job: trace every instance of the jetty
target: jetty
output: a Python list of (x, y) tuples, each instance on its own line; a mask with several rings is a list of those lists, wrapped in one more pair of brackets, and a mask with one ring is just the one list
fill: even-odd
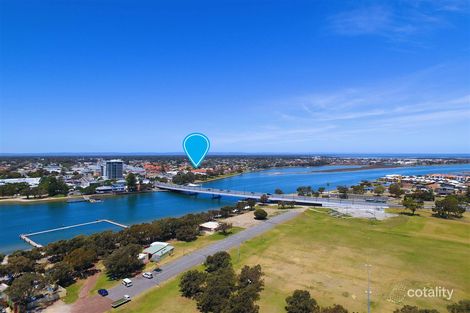
[(48, 233), (79, 227), (100, 223), (107, 223), (123, 228), (128, 228), (129, 226), (120, 223), (107, 219), (101, 219), (93, 221), (66, 226), (55, 228), (39, 231), (26, 234), (20, 234), (19, 237), (27, 243), (33, 246), (39, 248), (44, 246), (36, 242), (29, 237), (33, 236)]

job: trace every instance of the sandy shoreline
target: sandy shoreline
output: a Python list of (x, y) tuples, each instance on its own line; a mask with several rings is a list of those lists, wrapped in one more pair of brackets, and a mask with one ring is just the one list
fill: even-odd
[[(24, 198), (10, 198), (0, 199), (0, 205), (3, 203), (13, 203), (20, 204), (37, 203), (56, 202), (65, 201), (73, 199), (83, 199), (83, 195), (76, 195), (74, 196), (67, 196), (55, 198), (54, 197), (36, 198), (37, 199), (31, 198), (30, 199)], [(135, 194), (143, 194), (151, 192), (165, 192), (165, 190), (150, 190), (152, 191), (136, 192), (128, 192), (118, 193), (106, 194), (102, 194), (84, 195), (87, 197), (94, 199), (100, 199), (113, 197), (118, 196), (123, 196)]]

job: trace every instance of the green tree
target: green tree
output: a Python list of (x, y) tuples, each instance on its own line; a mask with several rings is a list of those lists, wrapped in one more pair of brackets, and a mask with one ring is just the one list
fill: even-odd
[(416, 210), (420, 209), (423, 207), (423, 203), (415, 200), (411, 197), (405, 197), (403, 201), (402, 200), (402, 205), (413, 213), (411, 214), (414, 215)]
[(310, 186), (299, 186), (296, 191), (297, 191), (298, 196), (311, 196), (312, 192), (312, 187)]
[(267, 203), (269, 199), (268, 195), (264, 194), (262, 196), (261, 194), (260, 201), (262, 203)]
[(195, 173), (189, 172), (185, 173), (181, 172), (178, 172), (172, 179), (172, 181), (173, 183), (182, 185), (183, 184), (192, 183), (194, 182), (196, 178), (194, 174)]
[(226, 266), (228, 267), (221, 268), (216, 271), (211, 273), (206, 280), (206, 285), (202, 294), (197, 298), (197, 307), (202, 313), (219, 312), (223, 312), (227, 306), (230, 298), (235, 288), (235, 274), (231, 266)]
[(126, 177), (126, 182), (128, 190), (128, 191), (132, 192), (136, 191), (137, 181), (137, 179), (134, 173), (128, 173), (128, 175)]
[(20, 191), (21, 195), (26, 196), (28, 200), (31, 195), (32, 195), (32, 191), (29, 185), (27, 186), (26, 186)]
[(21, 305), (26, 305), (31, 297), (37, 295), (41, 292), (45, 285), (43, 276), (35, 273), (26, 273), (15, 279), (11, 285), (6, 291), (7, 294), (13, 302), (17, 303)]
[(347, 186), (337, 186), (337, 190), (339, 194), (339, 197), (343, 199), (347, 199), (348, 197), (348, 190), (349, 190)]
[(263, 274), (259, 263), (258, 265), (251, 267), (245, 265), (242, 269), (240, 274), (238, 278), (237, 287), (240, 291), (241, 289), (245, 290), (244, 292), (244, 298), (253, 301), (259, 300), (259, 295), (262, 290), (264, 286), (264, 282), (262, 278)]
[(323, 194), (324, 191), (325, 193), (325, 187), (319, 187), (318, 190), (319, 193), (322, 194)]
[(88, 185), (90, 186), (81, 189), (81, 193), (85, 195), (91, 195), (96, 193), (96, 190), (97, 186), (93, 184), (94, 185)]
[(181, 227), (179, 227), (176, 231), (176, 238), (177, 240), (184, 241), (188, 242), (196, 240), (199, 233), (198, 227), (196, 224), (195, 226), (189, 225), (185, 225)]
[(226, 235), (229, 233), (232, 228), (232, 224), (231, 223), (222, 222), (218, 224), (220, 225), (219, 226), (218, 230), (221, 234)]
[(385, 192), (386, 188), (382, 185), (377, 185), (376, 187), (375, 185), (374, 192), (377, 195), (381, 195)]
[(332, 307), (327, 307), (321, 308), (321, 313), (348, 313), (348, 310), (343, 307), (343, 306), (335, 304), (336, 305), (330, 306)]
[(274, 193), (279, 195), (284, 193), (280, 188), (276, 188), (278, 189), (275, 189)]
[(200, 312), (215, 313), (257, 313), (259, 308), (254, 302), (259, 299), (259, 295), (263, 288), (264, 284), (262, 277), (261, 265), (257, 265), (252, 267), (244, 266), (238, 276), (234, 273), (231, 263), (230, 256), (227, 252), (219, 252), (206, 258), (205, 267), (205, 272), (201, 272), (194, 270), (186, 272), (182, 277), (179, 286), (182, 295), (188, 298), (196, 299), (198, 308)]
[(138, 270), (142, 269), (143, 263), (137, 258), (138, 254), (142, 249), (139, 245), (133, 244), (129, 244), (129, 245), (121, 247), (113, 252), (108, 257), (104, 259), (104, 264), (106, 267), (108, 277), (114, 277), (121, 278), (126, 277), (131, 275)]
[(239, 290), (231, 295), (222, 312), (223, 313), (259, 313), (259, 306), (254, 304), (254, 302), (249, 300), (250, 295), (248, 290)]
[(449, 313), (466, 313), (470, 312), (470, 300), (461, 300), (458, 302), (447, 306), (447, 311), (448, 309)]
[(90, 242), (89, 247), (94, 250), (97, 254), (98, 256), (102, 256), (107, 255), (113, 251), (116, 247), (116, 243), (117, 237), (112, 231), (106, 231), (98, 233), (97, 233), (90, 236), (89, 239)]
[(432, 309), (421, 309), (415, 306), (406, 305), (399, 309), (397, 309), (392, 313), (440, 313), (436, 310)]
[(69, 188), (62, 178), (57, 179), (55, 176), (45, 176), (43, 177), (42, 177), (38, 186), (41, 190), (45, 190), (50, 197), (61, 194), (66, 195), (68, 192)]
[(458, 198), (453, 195), (450, 195), (441, 200), (435, 200), (435, 206), (432, 210), (436, 216), (444, 218), (453, 217), (461, 218), (465, 212), (465, 208), (460, 202), (459, 204)]
[(207, 277), (206, 273), (195, 270), (190, 270), (182, 275), (179, 285), (182, 296), (187, 298), (196, 299), (203, 292), (204, 288), (203, 288)]
[(412, 193), (412, 197), (417, 200), (420, 201), (434, 201), (435, 199), (434, 192), (431, 190), (416, 190)]
[(314, 313), (319, 311), (319, 307), (315, 299), (313, 299), (308, 291), (304, 290), (295, 290), (292, 295), (286, 298), (287, 305), (285, 308), (288, 313)]
[(248, 206), (248, 205), (247, 201), (238, 201), (236, 207), (239, 211), (242, 211), (246, 209), (244, 208)]
[(46, 276), (48, 281), (52, 283), (56, 283), (64, 287), (68, 286), (69, 285), (74, 281), (73, 278), (73, 269), (71, 265), (65, 262), (59, 262), (46, 272)]
[(399, 184), (395, 183), (389, 186), (389, 193), (395, 197), (397, 198), (401, 196), (404, 192)]
[(267, 218), (267, 214), (268, 215), (266, 211), (260, 208), (259, 208), (254, 211), (254, 213), (255, 219), (259, 220), (263, 220)]
[(219, 251), (213, 255), (208, 256), (204, 264), (206, 272), (210, 273), (226, 268), (231, 267), (231, 258), (229, 254), (227, 252), (223, 251)]
[(65, 256), (64, 261), (70, 265), (74, 270), (79, 272), (87, 269), (93, 266), (94, 262), (95, 262), (97, 257), (96, 252), (87, 248), (81, 247), (71, 251), (68, 255)]
[(247, 203), (251, 210), (254, 210), (256, 204), (256, 200), (254, 199), (249, 199), (248, 198)]
[(225, 206), (220, 209), (220, 210), (222, 217), (226, 218), (231, 216), (232, 212), (234, 209), (233, 207), (229, 206)]
[(362, 185), (356, 185), (351, 187), (354, 194), (364, 194), (365, 192), (364, 186)]
[(21, 255), (11, 255), (13, 256), (9, 256), (8, 261), (7, 268), (10, 273), (14, 274), (18, 274), (28, 272), (34, 272), (35, 268), (35, 261), (31, 259)]

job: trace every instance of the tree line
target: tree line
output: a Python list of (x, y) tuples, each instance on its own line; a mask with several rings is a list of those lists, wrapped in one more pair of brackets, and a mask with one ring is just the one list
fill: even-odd
[(45, 195), (47, 195), (51, 197), (62, 194), (63, 195), (67, 195), (69, 188), (62, 178), (58, 178), (54, 176), (42, 176), (37, 187), (30, 187), (29, 183), (8, 183), (0, 186), (0, 196), (5, 197), (11, 197), (19, 194), (28, 198), (32, 196), (36, 198)]
[[(82, 278), (95, 272), (94, 266), (100, 259), (105, 264), (107, 276), (113, 279), (127, 277), (142, 269), (144, 265), (137, 257), (144, 247), (155, 241), (167, 241), (173, 239), (188, 241), (195, 240), (199, 234), (199, 224), (212, 220), (216, 217), (220, 217), (223, 212), (233, 212), (237, 206), (227, 207), (223, 210), (212, 210), (204, 213), (190, 214), (176, 218), (172, 217), (156, 220), (152, 222), (133, 225), (118, 232), (106, 231), (87, 236), (80, 235), (70, 239), (57, 241), (40, 248), (34, 248), (30, 250), (17, 250), (8, 256), (8, 263), (0, 266), (0, 276), (8, 276), (10, 288), (7, 289), (10, 297), (19, 304), (26, 304), (31, 297), (38, 293), (41, 288), (37, 287), (32, 289), (24, 286), (43, 284), (67, 286), (75, 282), (76, 278)], [(221, 231), (226, 234), (231, 226), (227, 224)], [(238, 206), (253, 204), (251, 200)], [(1, 260), (5, 256), (1, 255)]]

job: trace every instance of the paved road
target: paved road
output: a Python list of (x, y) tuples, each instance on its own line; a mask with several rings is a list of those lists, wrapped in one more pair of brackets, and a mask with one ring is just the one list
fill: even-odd
[(116, 300), (127, 294), (133, 297), (149, 289), (186, 271), (195, 266), (202, 264), (208, 255), (211, 255), (219, 251), (227, 251), (238, 246), (243, 242), (263, 233), (277, 225), (291, 219), (301, 213), (297, 210), (292, 210), (271, 218), (262, 223), (256, 225), (238, 233), (230, 236), (213, 244), (200, 249), (189, 254), (181, 257), (172, 262), (161, 266), (161, 272), (157, 273), (154, 272), (154, 279), (148, 279), (144, 278), (140, 275), (132, 278), (133, 283), (133, 287), (127, 287), (120, 285), (110, 289), (108, 297), (112, 300)]

